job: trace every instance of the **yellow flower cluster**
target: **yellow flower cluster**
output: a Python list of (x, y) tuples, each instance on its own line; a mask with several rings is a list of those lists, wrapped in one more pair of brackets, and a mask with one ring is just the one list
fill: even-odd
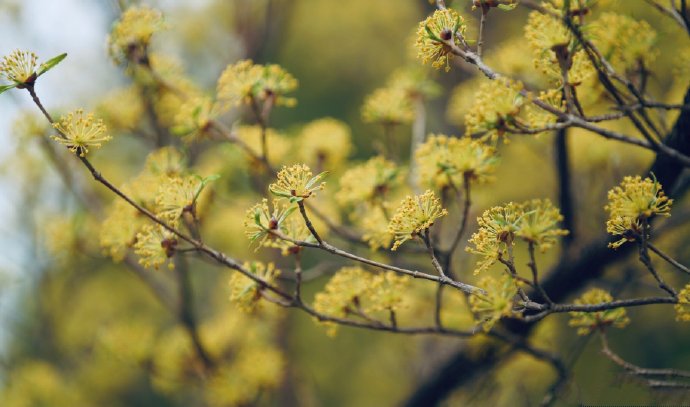
[(386, 248), (390, 247), (394, 237), (392, 233), (388, 229), (389, 220), (387, 219), (386, 214), (380, 206), (371, 206), (363, 211), (363, 214), (358, 219), (357, 225), (362, 232), (362, 239), (366, 241), (372, 250), (376, 250), (380, 248)]
[(249, 209), (246, 213), (244, 224), (245, 229), (245, 233), (251, 242), (258, 242), (258, 247), (268, 247), (280, 249), (283, 255), (287, 255), (299, 250), (299, 246), (295, 246), (293, 243), (280, 239), (270, 232), (278, 232), (290, 238), (301, 241), (313, 241), (313, 237), (300, 216), (290, 216), (298, 207), (293, 204), (289, 204), (285, 199), (274, 200), (272, 204), (273, 209), (272, 212), (269, 208), (267, 199), (263, 199), (261, 203), (255, 205)]
[(690, 284), (688, 284), (678, 293), (678, 303), (674, 306), (676, 313), (676, 321), (690, 322)]
[(108, 38), (108, 48), (111, 56), (115, 62), (120, 63), (126, 60), (131, 60), (136, 63), (143, 62), (137, 59), (145, 56), (153, 34), (161, 30), (165, 27), (162, 15), (160, 11), (144, 6), (135, 6), (127, 9), (113, 25), (111, 32)]
[(647, 178), (643, 179), (639, 176), (632, 177), (628, 176), (619, 185), (608, 192), (608, 204), (604, 207), (609, 213), (609, 218), (607, 222), (607, 232), (615, 236), (621, 236), (621, 240), (608, 244), (612, 248), (617, 248), (628, 241), (634, 241), (636, 234), (642, 233), (642, 221), (657, 215), (669, 217), (672, 201), (665, 195), (660, 184), (654, 179)]
[[(246, 312), (251, 312), (255, 310), (261, 298), (261, 293), (265, 288), (264, 286), (239, 272), (234, 272), (229, 281), (230, 289), (230, 300), (242, 310)], [(273, 263), (264, 264), (259, 262), (244, 263), (244, 268), (248, 270), (253, 274), (269, 285), (273, 284), (276, 278), (280, 274), (280, 270), (276, 269)]]
[[(202, 188), (215, 177), (203, 179), (196, 176), (188, 176), (183, 155), (173, 147), (165, 147), (152, 152), (147, 158), (141, 173), (119, 188), (140, 205), (171, 225), (177, 227), (180, 217), (185, 211), (189, 212), (193, 211), (199, 216), (198, 200), (203, 197)], [(147, 267), (159, 267), (174, 255), (177, 242), (175, 236), (157, 225), (153, 225), (133, 207), (123, 200), (114, 200), (108, 209), (100, 231), (100, 246), (116, 261), (121, 261), (127, 253), (128, 249), (134, 246), (135, 252), (141, 257), (140, 262)]]
[[(323, 291), (316, 294), (314, 302), (314, 309), (320, 313), (339, 318), (345, 318), (353, 314), (365, 314), (383, 311), (398, 311), (402, 305), (404, 292), (409, 283), (409, 278), (398, 276), (392, 272), (388, 272), (374, 275), (358, 267), (343, 267), (329, 280)], [(329, 335), (334, 335), (336, 331), (336, 324), (327, 323)]]
[(100, 241), (100, 245), (109, 256), (116, 262), (122, 261), (126, 255), (127, 251), (136, 241), (137, 232), (141, 229), (144, 224), (144, 220), (139, 215), (136, 209), (123, 200), (117, 198), (107, 210), (106, 217), (101, 226)]
[(159, 186), (155, 201), (157, 210), (156, 214), (170, 224), (176, 227), (180, 218), (184, 212), (194, 213), (196, 209), (195, 208), (196, 201), (203, 187), (201, 180), (197, 177), (193, 176), (189, 176), (183, 177), (176, 176), (169, 177)]
[[(266, 141), (269, 151), (269, 162), (273, 165), (284, 162), (289, 156), (291, 146), (289, 140), (282, 134), (271, 128), (266, 130)], [(260, 126), (256, 125), (250, 125), (248, 126), (239, 126), (236, 131), (238, 138), (257, 156), (261, 156), (262, 152), (261, 139), (262, 130)], [(248, 157), (252, 165), (258, 168), (263, 167), (263, 163), (257, 161), (252, 157)]]
[(107, 129), (102, 119), (96, 119), (92, 113), (85, 116), (83, 110), (79, 109), (69, 113), (53, 124), (53, 127), (58, 130), (61, 136), (52, 136), (52, 139), (69, 148), (69, 150), (83, 157), (89, 152), (89, 148), (100, 148), (103, 143), (112, 139), (107, 133)]
[(568, 70), (568, 77), (570, 85), (577, 85), (595, 73), (595, 69), (591, 64), (584, 50), (575, 50), (572, 45), (573, 38), (568, 28), (558, 19), (551, 15), (535, 11), (529, 14), (528, 22), (525, 28), (525, 36), (533, 54), (535, 67), (546, 75), (557, 84), (562, 85), (562, 67)]
[(138, 125), (144, 112), (144, 106), (140, 96), (135, 86), (114, 90), (101, 100), (96, 109), (98, 116), (101, 117), (110, 129), (115, 132), (119, 130), (131, 130), (137, 128)]
[(19, 84), (31, 83), (36, 79), (37, 55), (32, 52), (27, 51), (15, 50), (10, 55), (2, 57), (4, 58), (0, 62), (0, 78), (3, 78), (12, 83)]
[(287, 198), (297, 202), (314, 195), (316, 191), (321, 190), (325, 187), (325, 182), (318, 182), (328, 173), (322, 172), (314, 177), (308, 166), (303, 164), (296, 164), (289, 167), (285, 166), (277, 173), (277, 182), (270, 184), (269, 187), (270, 192), (279, 197)]
[[(285, 367), (284, 357), (274, 343), (276, 319), (271, 307), (256, 311), (262, 311), (258, 318), (255, 313), (238, 312), (232, 307), (225, 307), (224, 312), (201, 322), (199, 328), (199, 337), (212, 360), (223, 361), (212, 369), (205, 370), (204, 379), (195, 383), (204, 400), (194, 399), (209, 406), (237, 406), (250, 404), (267, 391), (272, 391), (280, 385)], [(173, 396), (180, 396), (189, 390), (180, 390), (183, 385), (202, 371), (195, 348), (186, 331), (179, 326), (158, 336), (151, 359), (153, 374), (153, 384), (158, 392)]]
[[(555, 124), (557, 121), (557, 116), (531, 103), (525, 106), (526, 117), (528, 126), (531, 128), (536, 129), (543, 128), (548, 125)], [(562, 89), (552, 89), (545, 91), (541, 91), (539, 95), (536, 99), (543, 102), (552, 107), (561, 111), (565, 111), (565, 102)]]
[(210, 97), (200, 96), (189, 99), (180, 105), (179, 109), (174, 117), (174, 122), (172, 130), (176, 135), (185, 136), (188, 141), (197, 140), (203, 137), (208, 132), (211, 122), (221, 114), (221, 110), (219, 108)]
[(443, 134), (435, 135), (431, 134), (425, 142), (415, 150), (415, 158), (419, 168), (419, 180), (421, 184), (441, 188), (453, 185), (457, 188), (464, 183), (466, 179), (478, 182), (483, 182), (490, 179), (498, 162), (495, 149), (478, 140), (474, 140), (468, 137), (449, 137)]
[(511, 202), (503, 206), (494, 207), (486, 211), (478, 218), (479, 230), (473, 234), (469, 241), (475, 247), (467, 246), (467, 251), (484, 257), (478, 262), (474, 273), (476, 274), (488, 268), (498, 260), (500, 256), (504, 256), (508, 245), (513, 245), (516, 236), (535, 245), (543, 252), (554, 245), (558, 236), (566, 235), (568, 231), (558, 228), (558, 224), (562, 220), (562, 216), (549, 200), (535, 200), (519, 203)]
[[(587, 335), (596, 330), (605, 328), (609, 326), (613, 326), (617, 328), (622, 328), (628, 325), (630, 321), (624, 308), (615, 308), (602, 311), (590, 312), (570, 312), (572, 318), (569, 322), (569, 326), (576, 327), (578, 335)], [(601, 289), (591, 289), (585, 293), (578, 299), (573, 302), (578, 305), (592, 305), (612, 302), (613, 298), (609, 293)]]
[(417, 32), (416, 45), (418, 56), (424, 64), (431, 63), (432, 67), (438, 69), (445, 68), (447, 73), (450, 69), (450, 60), (454, 57), (451, 48), (447, 43), (453, 44), (459, 47), (462, 43), (466, 28), (465, 20), (455, 11), (451, 9), (444, 9), (442, 10), (437, 10), (430, 16), (419, 24)]
[(646, 21), (639, 21), (627, 16), (608, 12), (603, 14), (592, 25), (590, 34), (594, 43), (613, 66), (623, 71), (638, 69), (640, 63), (647, 65), (655, 60), (659, 53), (656, 47), (657, 34)]
[(525, 102), (525, 98), (519, 93), (523, 88), (522, 83), (500, 78), (495, 80), (485, 82), (480, 85), (479, 89), (475, 95), (475, 101), (472, 107), (465, 117), (466, 130), (469, 135), (479, 134), (485, 137), (493, 139), (503, 134), (506, 127), (514, 122)]
[(414, 119), (414, 112), (412, 103), (406, 90), (398, 87), (384, 87), (376, 90), (365, 99), (362, 109), (362, 118), (364, 122), (371, 123), (379, 123), (389, 125), (410, 124)]
[(302, 130), (299, 136), (298, 143), (299, 149), (298, 153), (301, 160), (311, 165), (315, 168), (332, 170), (340, 167), (347, 157), (351, 149), (351, 133), (348, 125), (338, 120), (331, 118), (323, 118), (308, 123)]
[(340, 179), (340, 187), (335, 196), (337, 201), (342, 205), (356, 205), (365, 202), (383, 201), (384, 195), (400, 182), (400, 174), (396, 164), (391, 161), (387, 160), (382, 156), (376, 156), (362, 164), (354, 166), (345, 172)]
[(146, 224), (136, 236), (136, 242), (134, 245), (134, 251), (140, 257), (139, 261), (144, 267), (157, 269), (167, 262), (169, 269), (174, 269), (174, 264), (171, 258), (174, 256), (178, 242), (176, 236), (167, 230), (158, 225)]
[(413, 99), (422, 97), (427, 98), (438, 96), (442, 90), (438, 83), (431, 79), (428, 69), (417, 66), (411, 66), (395, 70), (388, 80), (387, 87), (402, 89), (407, 93), (408, 97)]
[(292, 107), (296, 104), (296, 99), (284, 96), (297, 88), (298, 82), (293, 76), (277, 65), (263, 65), (255, 64), (250, 60), (242, 60), (227, 67), (220, 76), (217, 86), (218, 100), (230, 107), (242, 105), (262, 104), (270, 101), (274, 105)]
[(407, 196), (400, 204), (392, 218), (388, 226), (388, 231), (395, 236), (395, 240), (392, 250), (396, 250), (402, 244), (420, 234), (431, 227), (436, 220), (448, 214), (447, 210), (442, 207), (439, 199), (435, 196), (433, 191), (429, 190), (420, 195), (412, 196)]
[(484, 331), (489, 332), (495, 323), (503, 317), (517, 316), (518, 314), (513, 310), (514, 306), (514, 299), (517, 292), (516, 286), (513, 280), (510, 276), (504, 274), (498, 279), (488, 276), (484, 277), (479, 281), (478, 286), (486, 291), (486, 295), (477, 292), (472, 294), (469, 298), (471, 311), (478, 317)]

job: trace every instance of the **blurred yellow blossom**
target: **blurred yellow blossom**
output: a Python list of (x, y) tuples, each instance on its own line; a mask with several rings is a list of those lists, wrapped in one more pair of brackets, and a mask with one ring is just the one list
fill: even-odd
[(122, 130), (133, 130), (138, 126), (144, 111), (144, 107), (138, 89), (133, 86), (115, 90), (110, 92), (101, 100), (96, 109), (96, 112), (113, 131)]
[[(576, 327), (578, 335), (587, 335), (595, 330), (613, 326), (617, 328), (622, 328), (628, 325), (630, 321), (627, 316), (625, 308), (614, 308), (606, 310), (593, 312), (570, 312), (571, 318), (569, 322), (569, 326)], [(586, 292), (579, 298), (574, 301), (575, 305), (592, 305), (612, 302), (613, 298), (609, 293), (601, 289), (595, 288)]]
[(362, 118), (364, 122), (371, 123), (378, 123), (386, 125), (410, 124), (414, 119), (414, 110), (409, 95), (405, 89), (399, 88), (386, 87), (375, 90), (373, 93), (366, 97), (362, 109)]
[(475, 100), (474, 104), (465, 117), (466, 132), (469, 136), (475, 134), (494, 139), (503, 134), (506, 127), (514, 122), (526, 100), (520, 93), (523, 87), (522, 83), (499, 78), (491, 81), (486, 81), (480, 85), (479, 89), (475, 95)]
[(419, 180), (422, 185), (427, 185), (438, 188), (453, 186), (458, 187), (464, 183), (465, 179), (477, 182), (484, 182), (490, 180), (498, 161), (495, 149), (478, 140), (474, 140), (468, 137), (450, 137), (442, 134), (436, 135), (431, 134), (426, 141), (415, 150), (415, 158), (419, 166)]
[(690, 322), (690, 282), (679, 292), (678, 297), (678, 303), (674, 306), (676, 313), (676, 321)]
[[(293, 91), (298, 87), (298, 82), (293, 76), (277, 65), (263, 65), (255, 64), (250, 60), (242, 60), (227, 67), (220, 76), (217, 87), (217, 93), (219, 101), (226, 104), (230, 107), (270, 102), (274, 105), (279, 106), (293, 107), (296, 103), (296, 99), (284, 95)], [(255, 108), (259, 108), (258, 104)]]
[(471, 310), (476, 314), (482, 327), (486, 332), (490, 331), (497, 321), (503, 317), (518, 316), (519, 314), (514, 311), (514, 299), (517, 292), (516, 286), (512, 278), (504, 274), (498, 279), (488, 276), (484, 277), (479, 281), (478, 286), (486, 291), (486, 295), (478, 292), (472, 294), (469, 298)]
[(126, 60), (131, 60), (136, 63), (145, 62), (141, 59), (145, 56), (153, 34), (164, 28), (163, 16), (160, 11), (151, 8), (147, 6), (133, 6), (124, 11), (118, 20), (114, 23), (110, 34), (108, 38), (108, 49), (111, 56), (115, 62), (120, 63)]
[(340, 181), (339, 189), (336, 193), (336, 199), (340, 205), (355, 205), (364, 202), (372, 202), (383, 199), (387, 192), (399, 184), (401, 180), (400, 171), (394, 162), (385, 159), (383, 156), (377, 156), (370, 159), (365, 163), (353, 166), (349, 169), (341, 176)]
[(338, 120), (331, 118), (323, 118), (308, 123), (302, 130), (297, 141), (298, 149), (298, 158), (304, 162), (311, 165), (315, 168), (332, 171), (334, 169), (339, 168), (349, 155), (351, 148), (351, 132), (348, 125)]
[(136, 237), (136, 242), (134, 245), (134, 251), (140, 257), (139, 261), (144, 267), (157, 269), (167, 262), (169, 269), (174, 269), (174, 263), (172, 259), (175, 253), (178, 241), (176, 236), (171, 232), (158, 225), (149, 224), (145, 225)]
[[(259, 283), (239, 272), (234, 272), (230, 279), (230, 300), (242, 310), (246, 312), (250, 312), (254, 310), (258, 304), (261, 298), (261, 294), (265, 287)], [(265, 283), (270, 285), (273, 284), (280, 271), (274, 267), (273, 263), (264, 264), (259, 262), (252, 262), (250, 263), (245, 263), (243, 267)]]

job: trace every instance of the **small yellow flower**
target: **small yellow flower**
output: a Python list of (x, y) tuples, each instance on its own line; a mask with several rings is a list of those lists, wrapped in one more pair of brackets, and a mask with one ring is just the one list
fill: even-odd
[(362, 239), (366, 241), (371, 249), (376, 250), (380, 248), (389, 248), (394, 238), (393, 234), (388, 229), (389, 220), (386, 217), (385, 213), (379, 205), (365, 208), (362, 212), (361, 217), (356, 218), (356, 224), (362, 232)]
[(31, 83), (35, 80), (36, 76), (37, 61), (38, 57), (32, 52), (16, 50), (8, 56), (4, 56), (0, 64), (0, 78), (3, 78), (12, 83), (24, 84)]
[(55, 66), (65, 58), (68, 54), (61, 54), (37, 66), (37, 56), (32, 52), (27, 51), (15, 50), (9, 56), (4, 56), (0, 62), (0, 79), (3, 78), (11, 83), (8, 85), (0, 85), (0, 93), (13, 88), (21, 89), (26, 88), (33, 87), (36, 79)]
[(556, 242), (556, 237), (567, 235), (568, 231), (558, 228), (558, 224), (562, 219), (560, 212), (549, 200), (541, 200), (535, 199), (518, 204), (511, 202), (503, 206), (494, 207), (486, 211), (478, 218), (479, 230), (473, 235), (469, 241), (475, 247), (467, 246), (467, 251), (484, 257), (477, 263), (475, 274), (487, 269), (501, 257), (505, 255), (508, 245), (513, 246), (516, 238), (521, 238), (539, 248), (542, 252), (552, 247)]
[(410, 97), (405, 89), (394, 87), (376, 89), (373, 93), (366, 97), (362, 109), (362, 118), (364, 122), (371, 123), (378, 123), (388, 125), (410, 124), (414, 119), (414, 112)]
[(188, 176), (186, 177), (168, 177), (166, 181), (160, 185), (155, 200), (157, 209), (156, 214), (163, 219), (175, 226), (184, 212), (195, 213), (195, 204), (200, 192), (203, 188), (203, 184), (198, 176)]
[[(385, 319), (389, 317), (388, 312), (398, 310), (403, 306), (404, 292), (409, 284), (409, 278), (397, 276), (392, 272), (383, 273), (374, 275), (358, 267), (343, 267), (331, 278), (322, 291), (316, 294), (314, 301), (314, 309), (318, 312), (330, 316), (342, 318), (350, 317), (351, 315), (360, 316), (362, 312), (370, 317), (375, 317), (371, 313), (386, 312)], [(328, 328), (328, 334), (332, 336), (336, 333), (337, 325), (330, 323), (324, 323)]]
[(469, 297), (471, 310), (480, 318), (480, 322), (484, 331), (489, 332), (495, 323), (503, 317), (517, 316), (520, 315), (513, 311), (514, 305), (514, 299), (517, 292), (516, 286), (512, 278), (507, 275), (503, 275), (499, 280), (489, 276), (483, 278), (479, 281), (478, 286), (486, 291), (486, 294), (474, 293)]
[(400, 309), (405, 299), (405, 293), (411, 282), (411, 278), (406, 276), (400, 276), (390, 270), (384, 273), (378, 274), (374, 277), (370, 287), (369, 304), (366, 311), (375, 312), (395, 311)]
[(522, 208), (523, 214), (520, 220), (516, 235), (529, 242), (534, 244), (543, 252), (552, 247), (557, 241), (557, 237), (567, 235), (569, 231), (558, 228), (559, 224), (563, 219), (558, 208), (554, 207), (549, 199), (543, 200), (536, 199), (522, 203)]
[(178, 111), (174, 118), (173, 133), (180, 136), (186, 136), (187, 141), (196, 140), (203, 137), (208, 132), (211, 122), (219, 116), (221, 112), (217, 105), (208, 97), (195, 97), (186, 101), (180, 106)]
[(298, 154), (300, 159), (319, 168), (331, 170), (339, 167), (346, 159), (351, 149), (351, 132), (348, 125), (338, 120), (331, 118), (323, 118), (309, 123), (302, 130), (297, 144), (299, 148)]
[(293, 91), (298, 87), (298, 81), (289, 73), (277, 65), (261, 65), (255, 64), (250, 60), (242, 60), (227, 67), (220, 76), (217, 87), (218, 99), (230, 107), (255, 103), (263, 103), (270, 101), (277, 106), (293, 107), (296, 103), (296, 99), (284, 96)]
[[(262, 153), (262, 128), (258, 125), (243, 125), (236, 128), (237, 137), (241, 140), (254, 155), (244, 154), (253, 169), (264, 170), (264, 164), (253, 156), (260, 157)], [(266, 141), (269, 152), (269, 164), (276, 166), (284, 162), (290, 158), (290, 153), (291, 147), (290, 140), (283, 134), (269, 127), (266, 131)]]
[(442, 90), (439, 84), (431, 78), (429, 70), (419, 66), (411, 66), (399, 69), (393, 72), (389, 78), (387, 84), (387, 88), (398, 88), (403, 90), (408, 94), (410, 98), (431, 98), (440, 95)]
[[(595, 330), (613, 326), (617, 328), (622, 328), (628, 325), (630, 321), (624, 308), (616, 308), (602, 311), (590, 312), (569, 312), (572, 318), (569, 322), (569, 326), (578, 328), (577, 331), (578, 335), (587, 335)], [(609, 293), (601, 289), (590, 289), (578, 299), (573, 302), (578, 305), (590, 305), (613, 302), (613, 298)]]
[(297, 164), (289, 167), (285, 166), (281, 169), (277, 175), (277, 182), (270, 184), (269, 188), (270, 192), (279, 197), (283, 197), (297, 202), (314, 195), (316, 191), (321, 190), (325, 187), (325, 182), (319, 182), (328, 173), (324, 172), (314, 176), (308, 166), (301, 164)]
[(430, 63), (434, 68), (439, 69), (444, 67), (447, 73), (450, 69), (450, 61), (453, 57), (450, 47), (444, 42), (449, 42), (458, 46), (462, 44), (461, 38), (464, 36), (466, 28), (464, 20), (457, 12), (451, 9), (435, 10), (432, 16), (419, 23), (417, 32), (416, 47), (418, 52), (418, 56), (424, 64)]
[(670, 216), (671, 205), (673, 201), (665, 195), (660, 184), (654, 179), (647, 178), (643, 179), (639, 176), (632, 177), (628, 176), (619, 185), (608, 192), (608, 204), (604, 207), (609, 213), (609, 218), (607, 222), (607, 232), (615, 236), (623, 236), (620, 240), (608, 245), (612, 248), (617, 248), (628, 241), (634, 241), (634, 235), (642, 232), (641, 222), (654, 216)]
[[(557, 116), (531, 103), (525, 106), (527, 125), (531, 128), (543, 128), (549, 125), (556, 123), (558, 118)], [(565, 111), (565, 101), (563, 98), (563, 93), (561, 89), (550, 89), (550, 90), (540, 92), (539, 96), (533, 99), (535, 99), (545, 103), (558, 110)]]
[(490, 179), (498, 160), (495, 154), (495, 149), (478, 140), (474, 140), (468, 137), (457, 138), (440, 134), (438, 135), (430, 135), (426, 142), (419, 146), (414, 154), (419, 166), (419, 179), (422, 184), (441, 188), (453, 185), (458, 187), (464, 183), (465, 177), (477, 182), (483, 182)]
[(448, 214), (447, 210), (441, 207), (440, 201), (431, 190), (427, 190), (424, 194), (413, 196), (408, 196), (403, 200), (393, 216), (389, 224), (388, 229), (395, 237), (395, 242), (391, 250), (396, 250), (403, 243), (413, 238), (432, 226), (436, 220)]
[(68, 147), (69, 150), (83, 157), (89, 152), (89, 148), (100, 148), (103, 143), (110, 140), (110, 136), (106, 134), (107, 128), (101, 119), (95, 119), (93, 114), (89, 113), (85, 118), (82, 108), (72, 112), (65, 116), (61, 117), (59, 121), (55, 122), (52, 126), (64, 137), (52, 136), (54, 140)]
[(479, 228), (477, 232), (473, 234), (469, 241), (474, 247), (468, 246), (465, 250), (471, 253), (477, 254), (483, 257), (477, 264), (477, 267), (474, 272), (476, 274), (487, 269), (498, 260), (499, 256), (504, 256), (508, 244), (513, 246), (516, 233), (518, 229), (523, 212), (521, 206), (512, 202), (502, 206), (494, 207), (487, 210), (478, 219)]
[(135, 253), (140, 257), (139, 263), (146, 267), (152, 267), (156, 269), (167, 262), (169, 269), (173, 269), (174, 265), (172, 258), (175, 253), (178, 241), (174, 234), (158, 225), (147, 224), (143, 227), (141, 232), (137, 234), (137, 240), (134, 245)]
[(486, 138), (495, 138), (504, 133), (505, 128), (513, 123), (527, 100), (519, 93), (523, 88), (522, 83), (500, 78), (495, 80), (483, 82), (475, 95), (475, 101), (471, 109), (465, 117), (466, 130), (469, 135), (481, 134)]
[(138, 59), (145, 56), (153, 34), (161, 30), (165, 27), (162, 15), (160, 11), (144, 6), (135, 6), (127, 9), (113, 25), (111, 32), (108, 38), (108, 47), (110, 55), (116, 63), (120, 63), (127, 60), (137, 63), (144, 62)]
[(690, 282), (682, 289), (678, 295), (678, 303), (674, 306), (676, 313), (676, 321), (690, 322)]
[[(230, 279), (230, 300), (237, 305), (240, 310), (247, 312), (251, 312), (255, 310), (261, 297), (261, 293), (265, 288), (264, 286), (239, 272), (235, 272)], [(280, 272), (277, 268), (276, 270), (273, 263), (264, 264), (259, 262), (244, 263), (244, 268), (249, 270), (253, 274), (269, 285), (273, 284)]]
[(336, 200), (342, 205), (356, 205), (365, 202), (373, 202), (382, 200), (389, 191), (400, 183), (400, 171), (394, 163), (381, 156), (377, 156), (364, 163), (353, 167), (346, 171), (340, 179), (340, 187), (336, 195)]
[(136, 209), (122, 199), (116, 199), (108, 209), (100, 229), (100, 245), (113, 260), (118, 262), (123, 260), (128, 251), (136, 241), (136, 236), (144, 224), (144, 219), (139, 214)]
[(104, 121), (111, 130), (115, 132), (118, 130), (127, 130), (131, 131), (137, 127), (144, 113), (144, 106), (140, 94), (136, 87), (133, 86), (116, 90), (109, 93), (98, 105), (96, 112)]
[[(534, 11), (529, 15), (527, 24), (525, 28), (525, 36), (534, 56), (534, 64), (537, 69), (546, 75), (557, 84), (562, 85), (562, 68), (568, 70), (568, 80), (571, 85), (577, 85), (589, 77), (597, 73), (583, 49), (578, 50), (572, 46), (573, 38), (569, 29), (563, 24), (561, 20), (551, 15)], [(547, 10), (556, 11), (552, 6), (546, 5)]]
[(628, 70), (639, 68), (638, 63), (648, 65), (656, 59), (660, 52), (656, 49), (657, 35), (653, 28), (645, 21), (639, 21), (627, 16), (610, 12), (603, 13), (592, 25), (591, 34), (592, 40), (601, 52), (615, 68), (624, 72)]
[(247, 211), (244, 223), (245, 233), (251, 242), (258, 242), (259, 247), (269, 247), (281, 249), (283, 256), (300, 249), (291, 242), (280, 239), (270, 232), (278, 232), (290, 238), (301, 241), (304, 240), (308, 241), (313, 240), (313, 237), (306, 227), (302, 218), (298, 216), (290, 216), (297, 209), (296, 205), (288, 203), (286, 199), (274, 200), (272, 204), (273, 210), (269, 210), (268, 200), (264, 198), (261, 203), (255, 205)]

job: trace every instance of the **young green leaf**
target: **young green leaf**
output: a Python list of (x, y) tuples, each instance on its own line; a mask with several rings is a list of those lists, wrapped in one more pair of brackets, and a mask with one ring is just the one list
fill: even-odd
[(64, 59), (66, 58), (67, 54), (68, 53), (63, 53), (41, 64), (37, 73), (37, 77), (40, 76), (57, 65), (58, 64)]

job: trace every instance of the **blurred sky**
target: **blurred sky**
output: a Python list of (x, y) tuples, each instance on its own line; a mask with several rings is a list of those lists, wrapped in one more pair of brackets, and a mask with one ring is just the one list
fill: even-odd
[[(15, 49), (31, 50), (39, 56), (39, 63), (63, 52), (68, 52), (68, 59), (53, 70), (42, 76), (37, 84), (37, 92), (48, 110), (58, 105), (75, 108), (92, 98), (97, 93), (112, 86), (118, 77), (116, 69), (107, 58), (105, 46), (106, 30), (115, 11), (114, 3), (109, 0), (0, 0), (0, 56), (7, 55)], [(16, 149), (16, 141), (11, 131), (13, 120), (22, 109), (35, 109), (27, 92), (12, 90), (0, 95), (0, 162), (3, 170), (0, 174), (0, 235), (0, 274), (2, 281), (0, 295), (0, 347), (7, 338), (9, 330), (4, 329), (16, 313), (16, 302), (20, 293), (28, 288), (35, 271), (36, 263), (30, 261), (25, 239), (17, 232), (21, 229), (20, 204), (12, 169), (4, 165)]]

